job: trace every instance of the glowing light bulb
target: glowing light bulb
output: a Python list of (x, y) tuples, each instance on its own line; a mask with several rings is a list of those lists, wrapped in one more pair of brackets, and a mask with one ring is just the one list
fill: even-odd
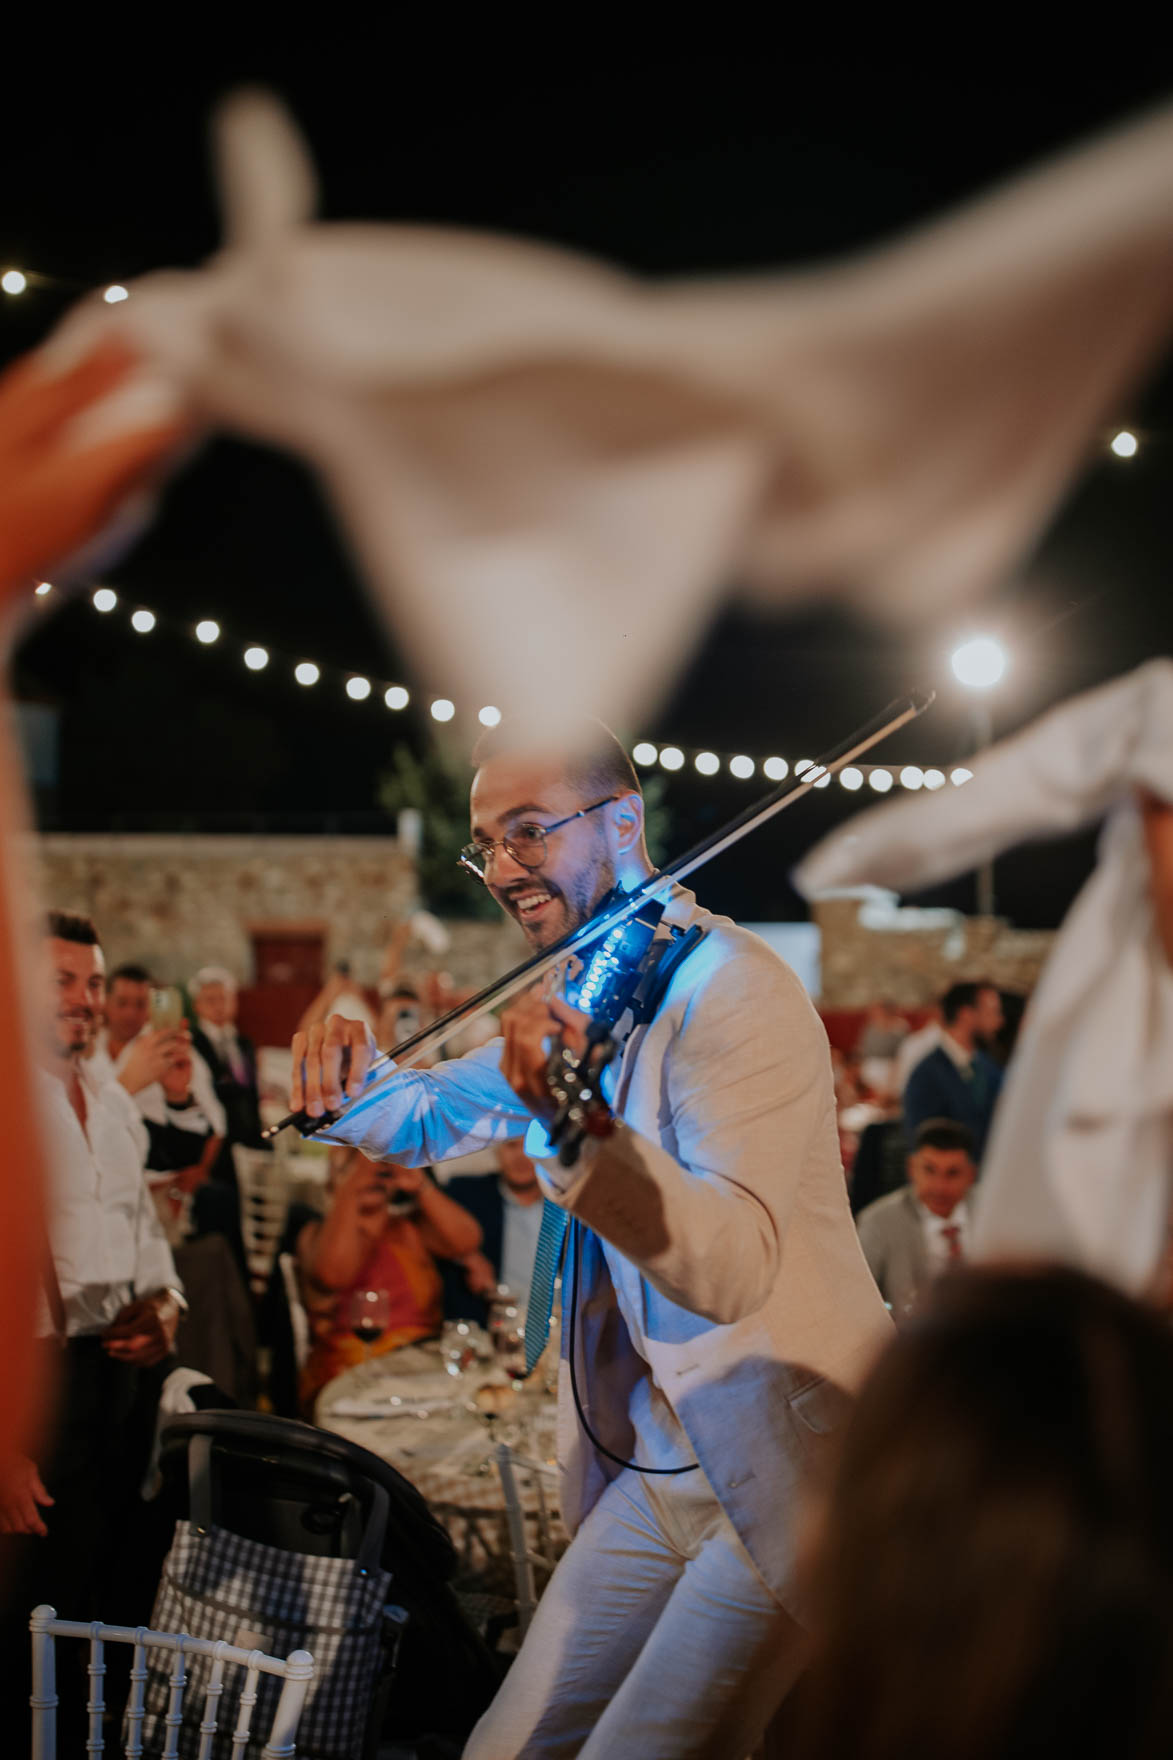
[(486, 705), (479, 710), (478, 719), (481, 725), (490, 728), (499, 725), (502, 719), (502, 714), (499, 708), (491, 705)]
[(795, 763), (794, 770), (795, 777), (800, 777), (813, 766), (813, 761), (808, 758), (802, 758)]
[(27, 278), (20, 270), (10, 269), (0, 277), (0, 285), (7, 294), (18, 295), (27, 289)]
[(649, 742), (640, 742), (635, 745), (632, 752), (633, 760), (642, 766), (650, 766), (656, 763), (658, 756), (657, 747)]
[(754, 759), (744, 755), (737, 755), (729, 760), (729, 769), (732, 775), (740, 779), (749, 779), (754, 775), (755, 769)]
[(99, 588), (92, 594), (92, 603), (95, 609), (102, 613), (111, 612), (116, 606), (118, 601), (116, 592), (109, 588)]
[(209, 645), (218, 640), (221, 632), (219, 624), (213, 619), (203, 619), (195, 626), (195, 634), (198, 641), (204, 645)]
[(832, 774), (828, 771), (824, 770), (819, 773), (818, 779), (814, 783), (814, 788), (825, 788), (829, 786), (832, 779)]
[(437, 722), (444, 723), (451, 721), (455, 714), (455, 706), (451, 700), (443, 698), (433, 700), (430, 706), (430, 713)]
[(246, 667), (251, 671), (259, 671), (264, 669), (269, 661), (268, 651), (263, 647), (254, 645), (246, 649), (243, 656)]
[(346, 693), (354, 701), (364, 701), (370, 696), (372, 687), (368, 679), (361, 676), (353, 676), (346, 681)]
[(981, 635), (962, 644), (951, 654), (951, 667), (958, 681), (969, 688), (982, 689), (991, 687), (1000, 681), (1006, 671), (1007, 657), (1002, 645), (991, 637)]
[(51, 583), (45, 582), (39, 582), (35, 589), (35, 595), (43, 597), (49, 595), (53, 589)]
[(384, 695), (384, 702), (389, 709), (398, 711), (406, 707), (410, 699), (408, 691), (404, 687), (393, 685), (388, 688)]
[(313, 662), (301, 662), (294, 668), (294, 675), (297, 682), (304, 686), (311, 686), (318, 682), (320, 675), (320, 668)]
[(156, 626), (156, 618), (154, 613), (146, 609), (138, 609), (132, 614), (131, 621), (132, 626), (138, 633), (148, 633)]
[(708, 776), (715, 774), (720, 768), (720, 761), (716, 754), (708, 751), (699, 752), (694, 761), (696, 769), (700, 774)]
[(848, 766), (840, 772), (839, 779), (842, 787), (852, 792), (856, 791), (863, 785), (864, 777), (862, 770), (852, 766)]
[(947, 780), (944, 772), (935, 768), (930, 768), (924, 771), (924, 787), (930, 791), (934, 791), (944, 786)]
[(893, 777), (889, 771), (882, 769), (872, 769), (868, 778), (869, 783), (873, 790), (881, 794), (889, 792), (893, 785)]
[(924, 772), (917, 766), (909, 765), (902, 768), (899, 775), (899, 780), (902, 786), (910, 790), (919, 790), (924, 784)]
[(950, 781), (956, 786), (960, 786), (972, 779), (973, 771), (963, 766), (960, 766), (953, 769), (950, 774)]
[(1121, 430), (1115, 434), (1110, 444), (1110, 449), (1119, 458), (1131, 458), (1135, 456), (1138, 450), (1139, 444), (1137, 436), (1129, 430)]
[(667, 746), (661, 749), (659, 759), (661, 767), (669, 771), (677, 771), (681, 769), (684, 763), (684, 754), (680, 749), (673, 746)]
[(784, 758), (773, 756), (766, 759), (763, 766), (764, 772), (767, 778), (773, 781), (783, 781), (789, 773), (789, 765)]
[(128, 290), (120, 284), (113, 284), (105, 289), (103, 296), (104, 301), (109, 304), (119, 303), (129, 298)]

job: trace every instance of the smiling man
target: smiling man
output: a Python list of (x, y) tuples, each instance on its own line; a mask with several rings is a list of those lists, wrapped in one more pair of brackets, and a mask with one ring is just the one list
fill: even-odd
[(919, 1127), (908, 1162), (909, 1184), (863, 1208), (857, 1220), (861, 1245), (879, 1289), (899, 1321), (912, 1314), (932, 1279), (942, 1271), (961, 1263), (968, 1254), (970, 1227), (968, 1197), (976, 1177), (973, 1135), (966, 1126), (944, 1117), (928, 1120)]
[[(704, 938), (675, 968), (651, 1021), (633, 1032), (601, 1083), (610, 1111), (571, 1167), (541, 1161), (545, 1227), (569, 1216), (563, 1302), (559, 1445), (562, 1513), (575, 1538), (547, 1588), (519, 1656), (465, 1751), (474, 1760), (582, 1755), (594, 1759), (745, 1756), (801, 1669), (805, 1646), (794, 1566), (799, 1482), (821, 1469), (847, 1400), (890, 1328), (854, 1233), (839, 1156), (829, 1050), (819, 1019), (795, 976), (758, 938), (703, 910), (678, 886), (664, 911), (663, 930), (702, 929)], [(642, 794), (628, 757), (604, 727), (590, 723), (565, 752), (527, 753), (502, 726), (478, 747), (471, 803), (472, 840), (461, 858), (539, 950), (592, 917), (616, 886), (627, 892), (651, 871), (644, 842)], [(345, 1088), (358, 1102), (324, 1134), (407, 1164), (433, 1163), (518, 1136), (552, 1111), (545, 1075), (552, 1040), (581, 1045), (585, 1018), (563, 1000), (531, 992), (502, 1016), (503, 1038), (427, 1071), (402, 1070), (375, 1094), (361, 1098), (373, 1046), (357, 1024), (333, 1018), (294, 1039), (294, 1102), (317, 1116), (343, 1102), (342, 1053), (351, 1054)]]

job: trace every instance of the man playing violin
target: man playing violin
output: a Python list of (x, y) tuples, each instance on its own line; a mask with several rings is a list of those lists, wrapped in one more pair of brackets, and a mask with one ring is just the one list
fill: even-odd
[[(465, 1750), (472, 1758), (745, 1756), (803, 1666), (803, 1608), (794, 1565), (801, 1482), (824, 1468), (832, 1432), (891, 1326), (855, 1237), (840, 1163), (830, 1057), (823, 1027), (797, 978), (758, 937), (702, 910), (684, 887), (673, 886), (662, 922), (681, 931), (699, 924), (704, 938), (675, 968), (652, 1018), (633, 1031), (601, 1082), (608, 1108), (601, 1135), (586, 1138), (573, 1165), (539, 1162), (544, 1195), (572, 1218), (564, 1275), (559, 1437), (562, 1512), (575, 1539), (551, 1579), (519, 1655)], [(538, 951), (589, 920), (617, 886), (627, 892), (649, 873), (639, 779), (618, 741), (594, 723), (572, 753), (533, 756), (500, 727), (478, 745), (471, 799), (472, 840), (463, 857)], [(404, 1164), (435, 1163), (520, 1134), (554, 1112), (547, 1076), (552, 1043), (581, 1050), (587, 1019), (564, 1000), (530, 992), (502, 1014), (502, 1038), (428, 1071), (405, 1070), (321, 1134)], [(294, 1039), (294, 1103), (316, 1118), (361, 1094), (374, 1048), (362, 1025), (335, 1017)]]

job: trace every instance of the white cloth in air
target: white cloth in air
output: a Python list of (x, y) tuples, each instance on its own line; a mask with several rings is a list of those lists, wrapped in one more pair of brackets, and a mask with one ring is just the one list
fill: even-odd
[(1069, 1260), (1139, 1291), (1151, 1276), (1164, 1246), (1173, 1154), (1173, 979), (1156, 930), (1137, 791), (1173, 803), (1173, 661), (1161, 659), (1065, 704), (973, 761), (973, 779), (961, 788), (902, 799), (860, 815), (816, 847), (797, 870), (796, 883), (808, 899), (832, 887), (864, 882), (913, 891), (971, 869), (1024, 839), (1072, 832), (1107, 815), (1095, 870), (1069, 911), (1030, 1003), (994, 1121), (975, 1201), (975, 1255), (1043, 1255)]

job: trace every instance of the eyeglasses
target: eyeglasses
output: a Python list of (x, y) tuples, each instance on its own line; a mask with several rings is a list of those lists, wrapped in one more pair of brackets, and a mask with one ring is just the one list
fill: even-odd
[(528, 822), (521, 823), (503, 840), (472, 841), (463, 847), (458, 864), (483, 882), (487, 882), (487, 873), (500, 847), (515, 862), (524, 868), (533, 870), (541, 867), (547, 858), (547, 840), (555, 832), (618, 798), (612, 795), (547, 826)]

